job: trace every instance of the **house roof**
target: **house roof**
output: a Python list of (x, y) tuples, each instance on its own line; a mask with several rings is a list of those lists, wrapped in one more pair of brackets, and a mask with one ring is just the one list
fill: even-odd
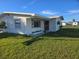
[(17, 12), (2, 12), (0, 15), (10, 14), (13, 15), (18, 15), (27, 16), (31, 16), (33, 18), (41, 18), (43, 20), (47, 20), (45, 21), (50, 20), (53, 18), (53, 19), (56, 18), (62, 18), (60, 19), (64, 20), (63, 16), (55, 16), (47, 17), (43, 16), (33, 13), (29, 13)]
[(16, 12), (3, 12), (0, 14), (8, 14), (19, 15), (29, 15), (34, 16), (36, 14), (32, 13), (28, 13)]
[(2, 12), (1, 15), (7, 14), (16, 15), (20, 15), (27, 16), (31, 16), (33, 18), (41, 18), (45, 20), (45, 19), (48, 20), (46, 19), (50, 19), (44, 16), (39, 15), (34, 13), (29, 13), (17, 12)]
[(61, 16), (51, 16), (48, 18), (59, 18)]
[(60, 18), (62, 19), (60, 20), (64, 20), (63, 16), (50, 16), (49, 18), (53, 19)]

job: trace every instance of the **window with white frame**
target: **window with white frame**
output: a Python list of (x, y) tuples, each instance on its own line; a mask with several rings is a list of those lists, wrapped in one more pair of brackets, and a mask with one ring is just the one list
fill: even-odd
[(32, 19), (32, 25), (33, 29), (35, 27), (41, 27), (41, 23), (40, 20), (34, 19)]
[(15, 28), (20, 29), (21, 27), (21, 20), (19, 19), (15, 19)]

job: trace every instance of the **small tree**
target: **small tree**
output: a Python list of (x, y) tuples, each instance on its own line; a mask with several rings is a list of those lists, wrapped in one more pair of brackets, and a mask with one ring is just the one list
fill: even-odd
[(0, 21), (0, 28), (5, 29), (6, 27), (6, 23), (4, 21)]
[(73, 22), (75, 22), (75, 19), (73, 19)]

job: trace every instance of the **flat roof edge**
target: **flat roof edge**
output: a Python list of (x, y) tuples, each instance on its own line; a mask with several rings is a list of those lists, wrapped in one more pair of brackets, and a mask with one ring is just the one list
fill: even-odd
[(17, 12), (2, 12), (2, 14), (14, 14), (25, 15), (30, 15), (35, 16), (35, 14), (33, 13), (29, 13)]

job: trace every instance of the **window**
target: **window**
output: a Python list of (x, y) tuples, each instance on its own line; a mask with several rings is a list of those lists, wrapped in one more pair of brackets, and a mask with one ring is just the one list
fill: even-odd
[(15, 28), (21, 28), (21, 23), (20, 19), (15, 19)]
[(40, 27), (41, 23), (40, 25), (40, 20), (34, 20), (33, 18), (32, 23), (32, 27)]
[(60, 21), (58, 21), (57, 24), (60, 25)]

